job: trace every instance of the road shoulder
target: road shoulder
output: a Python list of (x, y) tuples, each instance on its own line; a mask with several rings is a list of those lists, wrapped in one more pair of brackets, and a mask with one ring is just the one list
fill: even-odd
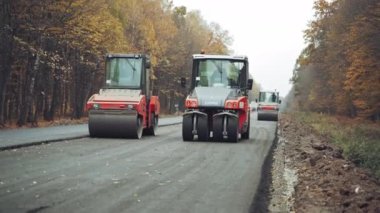
[(380, 186), (378, 181), (366, 170), (357, 167), (351, 162), (343, 158), (342, 151), (329, 142), (329, 140), (319, 135), (309, 127), (303, 124), (297, 122), (289, 115), (281, 115), (279, 130), (279, 140), (276, 148), (274, 152), (274, 162), (272, 169), (271, 202), (268, 209), (272, 212), (277, 212), (281, 211), (292, 212), (380, 212)]

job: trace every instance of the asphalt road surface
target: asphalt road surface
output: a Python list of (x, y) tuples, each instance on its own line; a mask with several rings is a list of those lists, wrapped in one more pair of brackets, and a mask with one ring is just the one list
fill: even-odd
[(160, 213), (175, 212), (235, 212), (248, 212), (259, 184), (262, 164), (272, 144), (275, 135), (276, 123), (252, 120), (251, 127), (251, 140), (243, 140), (238, 143), (198, 142), (183, 142), (181, 135), (181, 125), (159, 127), (158, 136), (152, 137), (144, 137), (140, 140), (93, 138), (86, 138), (4, 151), (0, 151), (0, 212), (156, 212)]

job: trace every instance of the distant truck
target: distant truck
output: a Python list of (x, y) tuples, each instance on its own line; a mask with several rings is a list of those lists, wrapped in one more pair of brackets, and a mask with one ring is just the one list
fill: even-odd
[(280, 107), (281, 101), (279, 97), (279, 92), (273, 91), (259, 91), (259, 96), (257, 108), (257, 115), (258, 120), (277, 121), (278, 121), (279, 107)]

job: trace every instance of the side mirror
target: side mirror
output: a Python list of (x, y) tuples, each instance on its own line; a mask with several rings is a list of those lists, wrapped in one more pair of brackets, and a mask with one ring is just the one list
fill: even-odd
[(182, 87), (185, 88), (186, 86), (186, 78), (182, 77), (181, 76), (180, 82)]
[(281, 102), (283, 101), (279, 100), (279, 104), (281, 104)]
[(250, 90), (252, 90), (253, 83), (253, 79), (248, 79), (247, 89)]
[(145, 66), (146, 69), (150, 69), (151, 67), (151, 63), (150, 58), (147, 57), (146, 59)]

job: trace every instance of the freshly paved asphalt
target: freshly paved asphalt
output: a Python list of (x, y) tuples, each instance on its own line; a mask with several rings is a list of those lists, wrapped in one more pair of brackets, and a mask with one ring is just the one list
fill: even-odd
[[(157, 136), (146, 136), (139, 140), (112, 138), (84, 138), (0, 151), (0, 212), (163, 212), (222, 212), (248, 212), (260, 182), (262, 166), (275, 138), (276, 122), (257, 121), (252, 118), (251, 129), (251, 140), (242, 140), (237, 143), (217, 142), (182, 142), (181, 124), (159, 127)], [(37, 137), (50, 138), (56, 133), (61, 135), (88, 134), (86, 125), (74, 127), (54, 127), (46, 130), (38, 129), (15, 131), (7, 133), (1, 132), (1, 144), (5, 137), (11, 141), (24, 141), (28, 139), (38, 140)], [(14, 133), (21, 135), (3, 137)]]
[[(12, 129), (0, 130), (0, 150), (10, 149), (23, 147), (27, 146), (36, 145), (43, 143), (54, 142), (58, 141), (67, 140), (77, 139), (89, 136), (88, 128), (88, 124), (83, 124), (79, 125), (75, 125), (59, 126), (40, 128), (16, 129)], [(165, 118), (159, 118), (159, 126), (165, 126), (169, 125), (178, 124), (182, 122), (182, 117), (169, 117)]]

